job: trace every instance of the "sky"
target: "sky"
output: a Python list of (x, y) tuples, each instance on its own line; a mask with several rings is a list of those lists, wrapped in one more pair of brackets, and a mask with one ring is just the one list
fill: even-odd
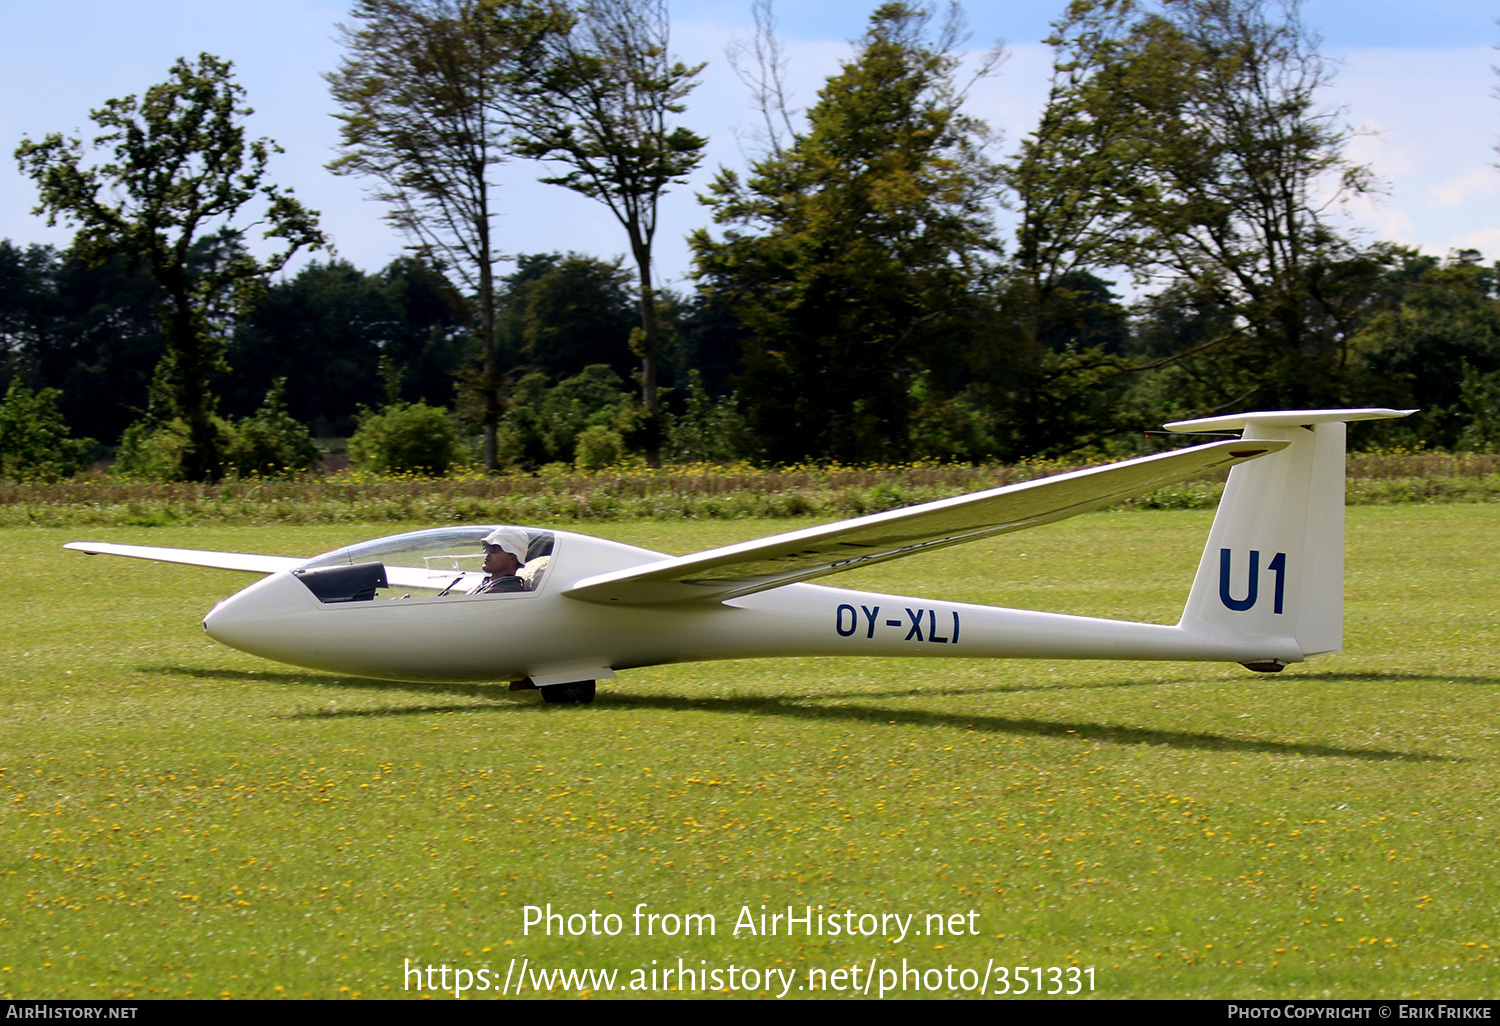
[[(372, 272), (402, 253), (404, 240), (385, 224), (381, 204), (367, 197), (370, 183), (327, 172), (338, 140), (334, 106), (322, 76), (342, 58), (336, 27), (351, 9), (348, 0), (157, 0), (58, 0), (34, 5), (10, 0), (0, 25), (0, 238), (66, 246), (72, 233), (31, 213), (37, 194), (9, 155), (24, 136), (36, 140), (54, 131), (87, 136), (93, 127), (87, 114), (109, 98), (139, 93), (164, 78), (177, 57), (209, 52), (232, 61), (255, 114), (247, 122), (251, 135), (271, 137), (286, 151), (271, 161), (270, 176), (320, 213), (339, 257)], [(1323, 100), (1343, 112), (1353, 130), (1348, 156), (1373, 168), (1380, 192), (1354, 199), (1339, 215), (1371, 241), (1388, 239), (1441, 256), (1456, 248), (1479, 248), (1489, 260), (1500, 258), (1499, 100), (1495, 97), (1499, 7), (1479, 0), (1432, 0), (1424, 4), (1343, 0), (1304, 0), (1303, 21), (1324, 38), (1322, 53), (1336, 61), (1336, 79)], [(688, 63), (708, 62), (681, 122), (710, 139), (707, 158), (692, 180), (663, 196), (657, 248), (660, 282), (682, 288), (691, 272), (686, 233), (709, 223), (708, 211), (695, 198), (721, 166), (743, 170), (755, 152), (755, 112), (725, 56), (726, 45), (750, 34), (749, 0), (674, 0), (673, 52)], [(997, 73), (972, 89), (971, 112), (986, 119), (999, 135), (998, 155), (1009, 153), (1035, 122), (1045, 95), (1049, 51), (1041, 42), (1064, 2), (971, 2), (965, 6), (975, 55), (1003, 38), (1010, 57)], [(508, 254), (572, 251), (609, 258), (627, 253), (624, 231), (599, 203), (535, 180), (547, 170), (534, 162), (514, 161), (499, 170), (497, 237)], [(789, 56), (794, 105), (810, 103), (824, 80), (848, 57), (878, 0), (780, 1), (775, 12)]]

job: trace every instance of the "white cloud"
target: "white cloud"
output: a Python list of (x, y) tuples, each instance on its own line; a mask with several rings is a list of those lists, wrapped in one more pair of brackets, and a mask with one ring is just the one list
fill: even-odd
[(1494, 167), (1477, 167), (1440, 185), (1427, 188), (1427, 194), (1437, 207), (1457, 207), (1472, 199), (1495, 196), (1500, 190), (1500, 174)]
[(1382, 183), (1380, 194), (1352, 199), (1345, 207), (1353, 222), (1374, 237), (1415, 246), (1440, 256), (1456, 246), (1470, 245), (1500, 257), (1500, 210), (1494, 200), (1500, 193), (1500, 172), (1492, 169), (1493, 145), (1500, 134), (1500, 108), (1491, 95), (1493, 51), (1483, 47), (1444, 50), (1387, 48), (1355, 50), (1347, 53), (1329, 98), (1343, 108), (1351, 123), (1360, 127), (1345, 149), (1351, 160), (1369, 166)]
[(1414, 165), (1413, 155), (1409, 149), (1395, 144), (1391, 140), (1392, 130), (1390, 125), (1369, 118), (1355, 128), (1344, 149), (1345, 154), (1352, 162), (1373, 167), (1379, 166), (1385, 176), (1411, 171)]
[(1448, 249), (1475, 249), (1487, 254), (1492, 258), (1500, 254), (1500, 227), (1486, 227), (1470, 233), (1453, 238)]

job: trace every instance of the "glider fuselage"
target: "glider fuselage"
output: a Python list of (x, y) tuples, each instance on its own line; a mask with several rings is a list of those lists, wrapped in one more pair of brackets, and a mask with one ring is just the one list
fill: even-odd
[(1278, 645), (1261, 640), (1250, 653), (1229, 641), (1185, 629), (794, 583), (719, 603), (644, 606), (582, 600), (562, 594), (570, 582), (667, 558), (658, 553), (580, 535), (557, 532), (549, 577), (537, 593), (427, 596), (324, 603), (291, 572), (278, 572), (218, 604), (204, 620), (205, 631), (224, 644), (273, 660), (331, 672), (398, 680), (481, 681), (608, 676), (608, 670), (678, 662), (772, 656), (1020, 657), (1300, 661), (1302, 654), (1290, 637)]

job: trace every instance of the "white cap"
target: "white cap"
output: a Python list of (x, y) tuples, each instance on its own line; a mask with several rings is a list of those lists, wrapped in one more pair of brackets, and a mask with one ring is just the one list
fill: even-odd
[(515, 528), (498, 528), (481, 540), (483, 545), (497, 547), (513, 555), (519, 564), (525, 563), (529, 540), (525, 532)]

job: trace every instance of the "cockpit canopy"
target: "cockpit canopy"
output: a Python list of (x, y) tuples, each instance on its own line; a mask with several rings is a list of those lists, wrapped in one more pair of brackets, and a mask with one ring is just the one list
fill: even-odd
[[(299, 574), (319, 579), (328, 576), (323, 569), (378, 564), (390, 570), (391, 581), (400, 580), (400, 587), (428, 589), (434, 592), (465, 593), (484, 578), (482, 539), (499, 528), (522, 532), (528, 539), (526, 559), (517, 573), (529, 592), (539, 590), (553, 550), (555, 538), (553, 532), (505, 525), (471, 525), (437, 528), (389, 536), (345, 547), (313, 558), (299, 568)], [(325, 601), (347, 601), (365, 597), (362, 587), (360, 595), (347, 598), (321, 598)], [(395, 567), (418, 573), (399, 572)], [(386, 587), (383, 577), (379, 586)]]

